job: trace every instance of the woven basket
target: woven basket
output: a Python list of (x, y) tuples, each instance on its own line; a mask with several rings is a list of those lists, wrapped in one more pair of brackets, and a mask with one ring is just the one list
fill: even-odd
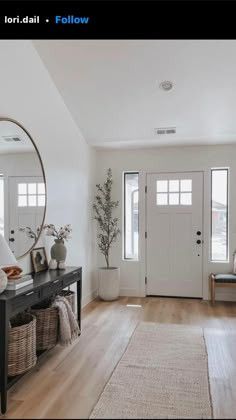
[(59, 296), (62, 296), (66, 298), (70, 304), (72, 308), (73, 313), (75, 314), (75, 292), (74, 292), (70, 290), (62, 290), (59, 294)]
[(35, 316), (37, 321), (36, 326), (36, 347), (37, 351), (40, 351), (52, 348), (56, 345), (58, 338), (58, 334), (59, 318), (58, 309), (51, 306), (51, 300), (47, 300), (36, 305), (32, 306), (30, 312)]
[(8, 376), (12, 377), (23, 373), (31, 369), (35, 365), (37, 361), (36, 350), (36, 318), (31, 314), (25, 312), (17, 315), (10, 320), (9, 332), (8, 351)]

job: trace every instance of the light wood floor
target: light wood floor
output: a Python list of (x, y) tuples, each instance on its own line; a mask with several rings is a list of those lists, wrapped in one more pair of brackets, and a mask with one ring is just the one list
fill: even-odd
[[(98, 300), (93, 301), (83, 310), (82, 335), (73, 345), (63, 349), (57, 346), (43, 358), (35, 368), (21, 379), (8, 393), (8, 413), (1, 418), (33, 419), (37, 418), (52, 419), (75, 419), (87, 418), (100, 395), (114, 368), (121, 357), (139, 320), (166, 323), (181, 323), (201, 326), (205, 328), (205, 335), (209, 359), (209, 369), (214, 412), (214, 418), (236, 418), (236, 303), (217, 302), (213, 308), (209, 302), (191, 299), (159, 298), (121, 298), (115, 302), (102, 302)], [(131, 305), (142, 305), (137, 307)]]

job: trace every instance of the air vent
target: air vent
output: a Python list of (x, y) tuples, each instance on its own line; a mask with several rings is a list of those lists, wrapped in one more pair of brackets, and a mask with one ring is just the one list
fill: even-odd
[(173, 134), (177, 133), (176, 132), (176, 127), (170, 127), (168, 128), (157, 128), (155, 129), (155, 133), (158, 135)]
[(4, 141), (9, 142), (22, 142), (22, 141), (19, 137), (15, 136), (5, 136), (3, 137)]

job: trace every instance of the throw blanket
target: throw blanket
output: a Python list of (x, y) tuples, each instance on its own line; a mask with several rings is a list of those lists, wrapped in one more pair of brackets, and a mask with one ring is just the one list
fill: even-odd
[(57, 296), (54, 301), (52, 305), (53, 306), (57, 308), (58, 308), (59, 314), (59, 344), (64, 345), (71, 344), (73, 339), (74, 339), (79, 336), (80, 330), (77, 321), (73, 312), (70, 304), (65, 297)]

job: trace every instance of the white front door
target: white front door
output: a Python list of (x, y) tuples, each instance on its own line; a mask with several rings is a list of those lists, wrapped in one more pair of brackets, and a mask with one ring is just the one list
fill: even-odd
[(147, 249), (147, 264), (146, 268), (147, 278), (147, 287), (146, 294), (150, 295), (196, 297), (203, 297), (202, 284), (202, 259), (203, 247), (202, 243), (203, 239), (202, 221), (203, 205), (203, 172), (186, 172), (184, 173), (165, 173), (147, 174), (147, 237), (146, 241)]

